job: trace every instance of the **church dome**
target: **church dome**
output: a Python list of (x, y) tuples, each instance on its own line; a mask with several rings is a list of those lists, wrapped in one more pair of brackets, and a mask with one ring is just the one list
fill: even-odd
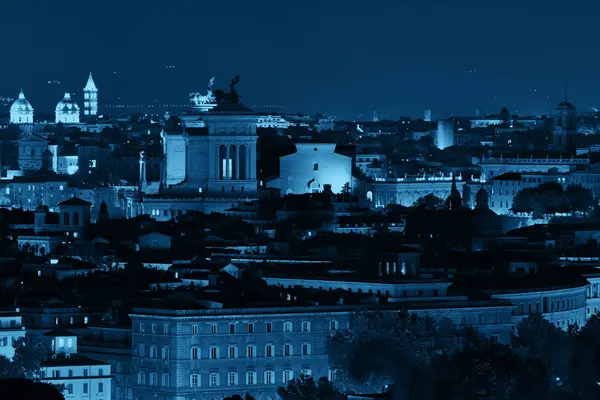
[(65, 93), (65, 94), (62, 100), (57, 104), (56, 108), (56, 112), (70, 112), (79, 111), (79, 107), (75, 101), (71, 97), (69, 93)]
[(34, 111), (33, 108), (29, 102), (25, 97), (23, 91), (21, 91), (18, 98), (17, 99), (12, 105), (10, 109), (11, 114), (12, 113), (29, 113)]

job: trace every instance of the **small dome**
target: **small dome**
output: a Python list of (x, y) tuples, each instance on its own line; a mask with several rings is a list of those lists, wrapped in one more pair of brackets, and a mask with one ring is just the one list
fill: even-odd
[(23, 91), (21, 91), (18, 98), (15, 101), (12, 105), (10, 109), (10, 112), (15, 113), (25, 113), (34, 112), (33, 108), (29, 102), (25, 97)]
[(68, 112), (79, 111), (79, 107), (76, 102), (72, 99), (69, 93), (65, 93), (65, 94), (62, 100), (57, 104), (56, 108), (56, 112)]

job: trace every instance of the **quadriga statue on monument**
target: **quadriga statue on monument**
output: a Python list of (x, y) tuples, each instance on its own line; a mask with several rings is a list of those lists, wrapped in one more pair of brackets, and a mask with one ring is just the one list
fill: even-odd
[(197, 92), (195, 93), (190, 93), (190, 101), (196, 106), (208, 104), (215, 104), (217, 99), (214, 95), (212, 88), (214, 84), (215, 77), (213, 77), (207, 81), (207, 91), (205, 95)]
[(239, 104), (239, 96), (235, 88), (235, 87), (239, 82), (241, 76), (237, 75), (232, 79), (230, 86), (230, 92), (226, 94), (223, 90), (218, 90), (215, 92), (217, 104)]

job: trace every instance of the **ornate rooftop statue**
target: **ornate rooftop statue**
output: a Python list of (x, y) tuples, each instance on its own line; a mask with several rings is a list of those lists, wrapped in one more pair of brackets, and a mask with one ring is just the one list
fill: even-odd
[(200, 93), (190, 93), (190, 101), (195, 105), (193, 106), (198, 106), (210, 104), (216, 104), (217, 100), (213, 93), (212, 88), (216, 77), (213, 77), (207, 81), (207, 91), (205, 95), (203, 95)]
[(230, 86), (230, 92), (226, 94), (223, 90), (218, 90), (215, 92), (217, 101), (217, 104), (239, 104), (239, 96), (235, 88), (240, 79), (240, 75), (236, 75), (232, 80)]

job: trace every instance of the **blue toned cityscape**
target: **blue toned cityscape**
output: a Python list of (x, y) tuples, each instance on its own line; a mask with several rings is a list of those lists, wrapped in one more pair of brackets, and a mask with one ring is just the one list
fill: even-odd
[[(596, 23), (600, 2), (539, 6), (508, 0), (500, 6), (465, 0), (459, 5), (441, 1), (374, 4), (352, 0), (290, 4), (270, 1), (214, 3), (139, 1), (93, 3), (32, 1), (2, 5), (6, 60), (0, 67), (0, 400), (103, 400), (596, 400), (600, 393), (600, 113), (597, 107)], [(571, 62), (580, 53), (590, 60)]]

